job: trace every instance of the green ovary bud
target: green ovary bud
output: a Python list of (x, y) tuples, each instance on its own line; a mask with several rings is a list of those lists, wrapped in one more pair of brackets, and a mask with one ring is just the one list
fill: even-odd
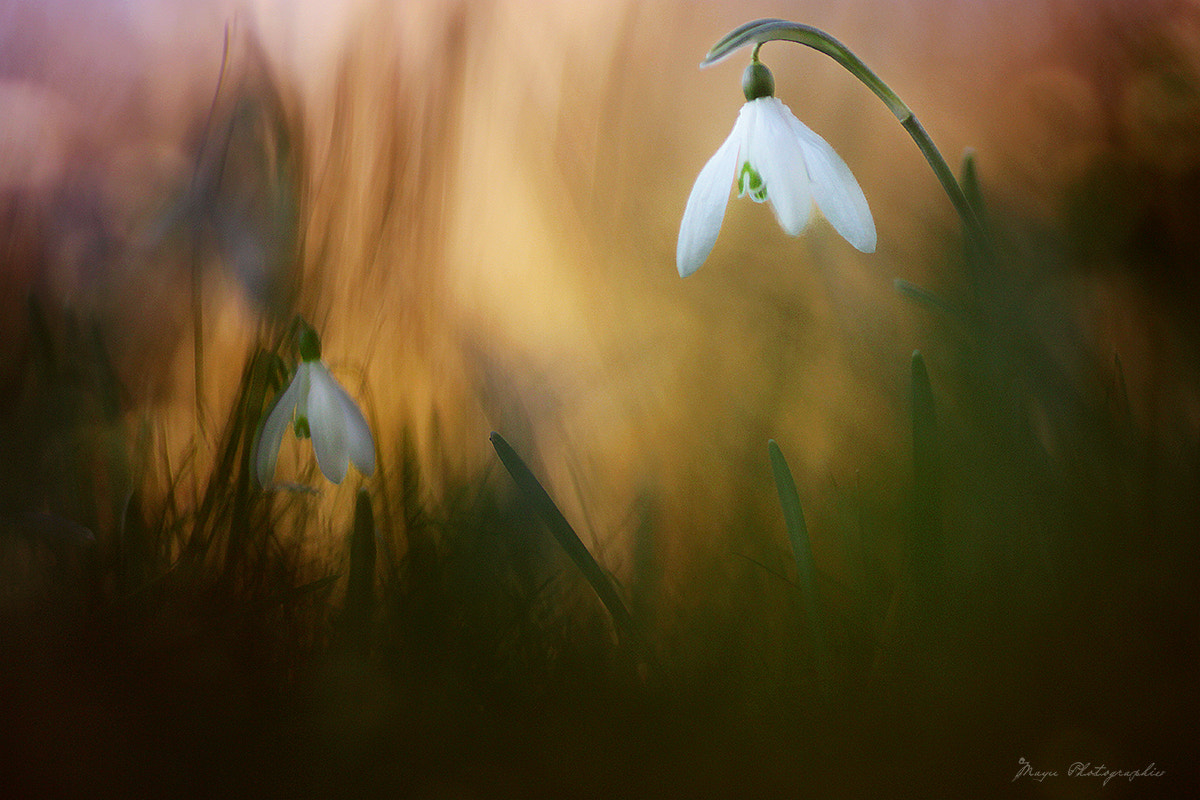
[(748, 162), (744, 162), (738, 176), (739, 197), (744, 196), (748, 193), (753, 200), (760, 203), (767, 200), (767, 188), (760, 175)]
[(763, 97), (770, 97), (774, 95), (774, 79), (770, 70), (761, 62), (754, 60), (747, 67), (743, 73), (742, 84), (743, 91), (747, 101), (751, 101)]
[(301, 320), (299, 324), (298, 341), (298, 347), (302, 361), (315, 361), (320, 359), (320, 340), (315, 330), (305, 322)]

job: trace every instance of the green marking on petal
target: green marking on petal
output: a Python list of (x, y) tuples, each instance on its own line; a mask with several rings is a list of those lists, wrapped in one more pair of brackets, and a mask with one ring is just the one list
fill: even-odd
[(311, 438), (311, 432), (307, 417), (302, 416), (298, 416), (294, 421), (293, 425), (295, 434), (298, 439)]
[(744, 162), (738, 177), (739, 198), (748, 194), (756, 202), (762, 203), (767, 200), (767, 188), (760, 175), (748, 162)]

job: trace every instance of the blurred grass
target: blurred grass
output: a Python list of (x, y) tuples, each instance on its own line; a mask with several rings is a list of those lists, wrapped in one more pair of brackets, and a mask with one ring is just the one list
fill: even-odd
[[(121, 393), (99, 337), (31, 310), (40, 348), (11, 416), (42, 414), (42, 398), (56, 398), (57, 429), (76, 446), (65, 460), (73, 472), (37, 480), (74, 491), (71, 515), (21, 513), (11, 484), (6, 490), (0, 695), (11, 712), (3, 737), (7, 788), (19, 794), (141, 795), (558, 796), (1011, 796), (1016, 760), (1079, 739), (1092, 757), (1136, 768), (1154, 760), (1170, 777), (1129, 787), (1130, 796), (1166, 796), (1194, 785), (1186, 729), (1196, 708), (1195, 462), (1177, 460), (1132, 417), (1122, 361), (1071, 384), (1019, 321), (995, 318), (999, 308), (1018, 310), (1011, 283), (985, 279), (971, 315), (938, 318), (937, 362), (916, 351), (907, 365), (912, 454), (863, 454), (859, 485), (804, 518), (795, 481), (776, 445), (749, 475), (766, 492), (773, 481), (785, 515), (786, 541), (749, 496), (730, 509), (722, 547), (700, 546), (688, 570), (667, 570), (658, 547), (687, 533), (664, 529), (651, 491), (628, 520), (643, 548), (630, 585), (615, 586), (602, 554), (589, 551), (544, 486), (499, 435), (493, 440), (518, 490), (493, 471), (431, 491), (407, 430), (388, 446), (376, 479), (353, 492), (257, 491), (248, 460), (259, 418), (284, 381), (279, 349), (251, 348), (213, 444), (199, 436), (178, 464), (124, 431)], [(612, 623), (643, 638), (655, 659), (632, 671)], [(315, 558), (304, 542), (344, 517), (331, 551)], [(353, 507), (327, 518), (322, 504), (345, 501)], [(541, 527), (548, 520), (560, 549), (548, 546)]]
[(490, 439), (501, 461), (512, 476), (533, 513), (542, 520), (560, 546), (580, 570), (609, 613), (618, 632), (624, 639), (640, 651), (644, 651), (633, 617), (615, 589), (609, 577), (584, 545), (542, 485), (515, 451), (499, 433), (492, 432)]
[[(72, 576), (84, 589), (78, 607), (9, 606), (3, 619), (5, 641), (0, 683), (15, 721), (4, 734), (17, 791), (83, 791), (104, 794), (433, 796), (462, 793), (496, 796), (700, 796), (727, 791), (901, 796), (900, 779), (934, 795), (1004, 796), (1017, 755), (1064, 730), (1084, 730), (1103, 757), (1127, 763), (1154, 760), (1172, 776), (1146, 788), (1186, 787), (1186, 741), (1175, 738), (1195, 701), (1187, 639), (1196, 604), (1167, 582), (1158, 596), (1142, 594), (1150, 572), (1191, 551), (1181, 540), (1159, 540), (1136, 552), (1123, 535), (1138, 508), (1125, 497), (1100, 494), (1079, 467), (1086, 451), (1111, 479), (1148, 456), (1119, 413), (1110, 428), (1085, 428), (1078, 457), (1054, 463), (1037, 437), (1002, 410), (1021, 399), (990, 391), (972, 398), (983, 429), (935, 424), (933, 391), (923, 355), (912, 356), (913, 470), (908, 489), (913, 517), (889, 517), (860, 491), (855, 539), (871, 541), (862, 520), (911, 534), (906, 550), (914, 593), (904, 595), (905, 575), (884, 566), (884, 593), (872, 591), (871, 559), (829, 573), (813, 555), (792, 477), (776, 445), (768, 458), (785, 515), (807, 625), (797, 627), (794, 607), (762, 568), (740, 572), (716, 552), (677, 598), (660, 590), (641, 596), (653, 613), (641, 626), (663, 668), (629, 671), (600, 605), (587, 601), (601, 568), (576, 536), (562, 554), (538, 544), (542, 512), (531, 513), (529, 487), (514, 493), (493, 474), (451, 489), (445, 502), (431, 501), (411, 452), (402, 442), (382, 482), (358, 490), (342, 554), (331, 563), (305, 563), (295, 542), (312, 528), (309, 493), (254, 491), (248, 455), (258, 416), (279, 385), (277, 355), (258, 349), (248, 359), (202, 492), (188, 509), (169, 491), (149, 508), (140, 490), (127, 496), (116, 538), (96, 537), (96, 563)], [(1105, 559), (1084, 549), (1100, 545), (1125, 550), (1123, 576), (1099, 571)], [(651, 559), (638, 572), (639, 584), (673, 583)], [(183, 481), (189, 462), (175, 466), (169, 485)], [(1128, 725), (1141, 732), (1135, 745), (1119, 735)], [(761, 565), (782, 576), (786, 560)], [(1169, 697), (1177, 711), (1152, 711)]]
[(921, 607), (929, 611), (940, 601), (944, 566), (944, 551), (941, 516), (941, 465), (934, 398), (925, 361), (920, 351), (915, 351), (911, 361), (912, 383), (913, 519), (908, 548), (909, 564), (918, 601)]
[(830, 699), (834, 688), (826, 641), (821, 605), (818, 594), (816, 570), (799, 496), (792, 474), (782, 453), (775, 441), (771, 439), (768, 443), (769, 457), (789, 539), (797, 568), (802, 609), (808, 623), (806, 631), (811, 643), (813, 666), (821, 696), (827, 703)]

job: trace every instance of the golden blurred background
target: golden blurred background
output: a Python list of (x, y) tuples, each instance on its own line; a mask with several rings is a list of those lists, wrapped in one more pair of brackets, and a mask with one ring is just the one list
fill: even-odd
[[(741, 56), (700, 72), (698, 60), (719, 34), (757, 15), (799, 19), (840, 36), (908, 102), (952, 163), (974, 147), (987, 199), (1013, 228), (1010, 299), (1027, 313), (1012, 320), (1076, 382), (1119, 352), (1134, 414), (1171, 441), (1196, 423), (1193, 334), (1183, 298), (1192, 298), (1197, 114), (1197, 11), (1191, 3), (929, 2), (870, 4), (430, 2), (305, 4), (5, 3), (4, 152), (6, 387), (12, 403), (31, 344), (26, 298), (56, 317), (98, 329), (121, 386), (121, 422), (147, 419), (176, 463), (197, 435), (192, 287), (200, 289), (201, 414), (228, 406), (248, 347), (300, 310), (322, 330), (328, 361), (368, 406), (385, 462), (408, 429), (426, 474), (476, 475), (492, 459), (486, 432), (496, 428), (539, 456), (566, 505), (591, 509), (592, 536), (618, 538), (631, 501), (647, 491), (661, 498), (686, 551), (747, 493), (768, 514), (774, 499), (762, 490), (764, 439), (785, 442), (807, 487), (819, 498), (902, 449), (907, 353), (922, 347), (936, 366), (945, 326), (892, 290), (897, 276), (960, 300), (968, 289), (953, 256), (956, 220), (925, 162), (883, 106), (828, 58), (781, 42), (763, 48), (783, 100), (842, 154), (866, 191), (880, 230), (878, 254), (856, 254), (820, 222), (797, 241), (780, 234), (766, 209), (732, 202), (716, 250), (699, 276), (681, 282), (669, 258), (691, 181), (736, 118)], [(45, 457), (36, 436), (9, 461)], [(46, 470), (18, 468), (34, 485), (46, 480)]]

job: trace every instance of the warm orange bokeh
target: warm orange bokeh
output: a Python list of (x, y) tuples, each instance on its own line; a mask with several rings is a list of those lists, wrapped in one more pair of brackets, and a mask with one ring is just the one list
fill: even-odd
[[(675, 235), (691, 182), (737, 116), (742, 54), (703, 72), (695, 68), (710, 43), (757, 14), (783, 16), (823, 27), (846, 42), (905, 98), (953, 164), (966, 146), (976, 148), (985, 191), (998, 216), (1014, 221), (1019, 252), (1063, 251), (1054, 274), (1019, 276), (1053, 295), (1040, 336), (1077, 375), (1121, 352), (1136, 414), (1162, 404), (1196, 408), (1190, 374), (1163, 375), (1179, 339), (1169, 317), (1157, 317), (1153, 271), (1177, 266), (1122, 262), (1121, 247), (1076, 247), (1097, 232), (1079, 226), (1071, 208), (1081, 190), (1113, 206), (1117, 223), (1146, 212), (1150, 187), (1171, 193), (1200, 160), (1196, 137), (1197, 19), (1188, 7), (1137, 2), (901, 3), (550, 3), (497, 0), (490, 2), (247, 4), (4, 4), (12, 26), (4, 51), (2, 185), (4, 244), (4, 375), (20, 376), (31, 344), (23, 322), (30, 292), (57, 318), (98, 324), (123, 386), (122, 431), (150, 420), (154, 454), (178, 465), (198, 435), (212, 442), (214, 421), (200, 434), (195, 412), (192, 279), (197, 259), (202, 315), (202, 406), (218, 420), (227, 412), (248, 348), (298, 310), (323, 332), (327, 360), (369, 411), (385, 465), (396, 466), (405, 429), (410, 432), (431, 492), (445, 479), (476, 476), (493, 461), (486, 434), (496, 428), (537, 461), (563, 505), (623, 570), (631, 509), (646, 495), (657, 497), (668, 561), (711, 543), (731, 515), (774, 516), (764, 444), (771, 436), (784, 444), (810, 503), (820, 510), (865, 477), (888, 503), (885, 476), (905, 471), (907, 355), (920, 347), (935, 361), (946, 346), (931, 316), (896, 295), (891, 281), (898, 276), (961, 299), (967, 291), (955, 257), (957, 221), (913, 143), (877, 99), (825, 57), (786, 43), (763, 48), (783, 100), (843, 155), (866, 192), (879, 225), (879, 253), (857, 254), (818, 219), (799, 240), (783, 236), (766, 208), (732, 201), (716, 249), (699, 274), (681, 282), (673, 265)], [(223, 168), (220, 200), (234, 210), (216, 223), (197, 216), (188, 194)], [(1128, 196), (1093, 178), (1107, 163), (1152, 181)], [(298, 203), (298, 232), (270, 217), (280, 197)], [(266, 275), (241, 273), (255, 248), (267, 251)], [(307, 462), (306, 450), (285, 447), (282, 471)], [(230, 63), (214, 105), (226, 23)], [(1161, 215), (1172, 235), (1196, 237), (1185, 221)], [(299, 234), (299, 255), (275, 261), (291, 233)], [(221, 162), (212, 145), (233, 130)], [(1125, 325), (1129, 312), (1147, 317), (1146, 326)]]

